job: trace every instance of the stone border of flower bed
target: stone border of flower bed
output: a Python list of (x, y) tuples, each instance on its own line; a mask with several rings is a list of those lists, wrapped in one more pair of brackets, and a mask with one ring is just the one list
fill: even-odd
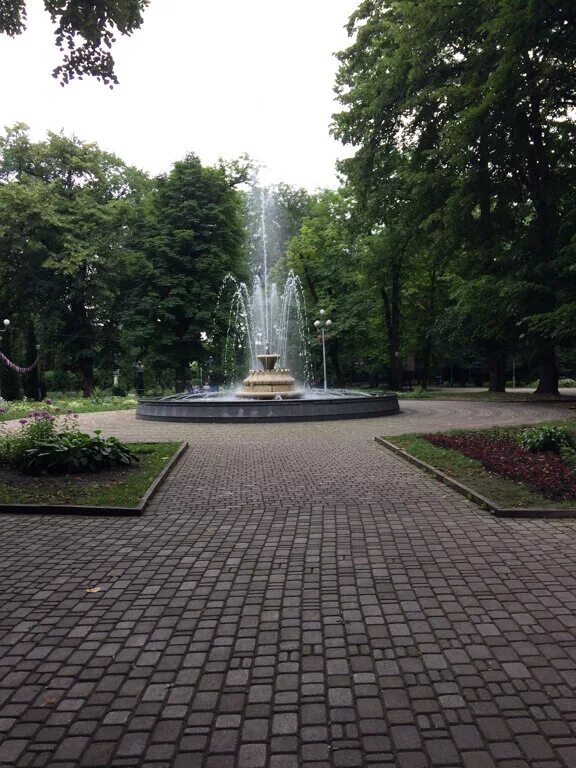
[(39, 504), (0, 504), (0, 514), (12, 514), (17, 513), (92, 516), (138, 516), (142, 514), (149, 502), (163, 483), (172, 469), (188, 449), (188, 442), (184, 440), (145, 492), (138, 505), (132, 507), (120, 506), (107, 506)]
[(497, 517), (508, 518), (576, 518), (576, 508), (507, 508), (501, 507), (495, 502), (416, 457), (382, 437), (376, 437), (375, 441), (398, 456), (435, 477), (439, 481), (491, 512)]

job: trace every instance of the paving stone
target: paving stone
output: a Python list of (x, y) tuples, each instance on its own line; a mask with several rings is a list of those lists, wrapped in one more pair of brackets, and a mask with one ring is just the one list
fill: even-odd
[[(498, 520), (385, 451), (372, 440), (377, 435), (468, 426), (535, 422), (567, 414), (544, 406), (463, 402), (405, 401), (401, 416), (386, 419), (283, 425), (192, 425), (135, 421), (132, 412), (81, 415), (81, 425), (130, 440), (189, 440), (191, 448), (141, 517), (108, 519), (3, 515), (0, 520), (0, 734), (0, 766), (10, 768), (355, 768), (573, 768), (576, 764), (576, 619), (576, 522), (558, 520)], [(102, 587), (100, 593), (85, 593), (92, 584)]]

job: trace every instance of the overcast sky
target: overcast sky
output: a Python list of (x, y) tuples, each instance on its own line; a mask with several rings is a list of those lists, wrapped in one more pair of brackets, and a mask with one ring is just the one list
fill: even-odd
[(49, 74), (61, 59), (53, 41), (52, 27), (41, 0), (28, 0), (28, 30), (15, 40), (0, 36), (0, 68), (3, 73), (0, 112), (2, 126), (21, 121), (31, 126), (33, 139), (42, 139), (48, 129), (95, 142), (130, 163), (153, 174), (168, 171), (172, 163), (192, 150), (207, 164), (221, 157), (231, 159), (245, 152), (266, 166), (265, 177), (268, 182), (283, 181), (311, 189), (336, 185), (334, 162), (344, 151), (329, 135), (330, 116), (337, 108), (332, 96), (337, 62), (333, 53), (346, 47), (349, 42), (343, 27), (360, 0), (152, 0), (145, 14), (143, 27), (129, 38), (119, 38), (113, 52), (120, 85), (113, 90), (95, 81), (74, 82), (64, 88)]

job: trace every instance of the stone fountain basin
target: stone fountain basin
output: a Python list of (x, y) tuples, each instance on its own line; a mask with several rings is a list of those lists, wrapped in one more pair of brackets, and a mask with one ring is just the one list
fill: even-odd
[(209, 395), (180, 395), (163, 398), (143, 398), (138, 401), (136, 415), (137, 419), (164, 421), (185, 422), (231, 423), (236, 422), (291, 422), (383, 417), (398, 414), (400, 410), (396, 395), (370, 395), (342, 390), (329, 390), (303, 399), (267, 400), (249, 400), (223, 396), (219, 394)]

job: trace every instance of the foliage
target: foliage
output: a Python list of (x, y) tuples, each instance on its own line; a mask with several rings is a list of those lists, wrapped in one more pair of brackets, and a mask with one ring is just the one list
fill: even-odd
[[(15, 125), (0, 140), (0, 304), (12, 323), (2, 340), (5, 349), (17, 363), (29, 363), (39, 345), (42, 383), (29, 376), (26, 393), (81, 386), (85, 398), (98, 386), (112, 386), (113, 373), (124, 392), (134, 387), (134, 364), (141, 359), (150, 378), (146, 385), (166, 386), (165, 373), (182, 385), (191, 360), (200, 360), (206, 370), (205, 357), (213, 357), (218, 364), (219, 348), (207, 349), (199, 334), (213, 328), (217, 339), (223, 335), (227, 320), (223, 306), (214, 318), (220, 285), (228, 271), (244, 278), (246, 261), (243, 198), (236, 188), (247, 176), (248, 160), (205, 168), (194, 154), (174, 166), (172, 172), (154, 181), (94, 145), (50, 133), (46, 141), (31, 143), (26, 125)], [(4, 369), (1, 374), (3, 396), (17, 399), (19, 380)]]
[(56, 417), (47, 410), (30, 412), (28, 419), (22, 418), (20, 422), (20, 430), (4, 432), (0, 437), (0, 462), (9, 466), (21, 467), (25, 466), (27, 452), (39, 442), (53, 438), (56, 434)]
[(413, 456), (460, 482), (504, 508), (527, 508), (542, 509), (549, 507), (573, 508), (575, 504), (574, 500), (549, 500), (541, 493), (523, 484), (504, 477), (484, 468), (481, 462), (466, 456), (454, 450), (435, 446), (421, 435), (409, 434), (387, 438), (392, 442)]
[[(337, 386), (343, 386), (362, 370), (379, 368), (383, 358), (383, 351), (378, 349), (383, 327), (377, 316), (377, 294), (366, 274), (368, 265), (363, 258), (364, 252), (357, 248), (349, 223), (354, 201), (344, 191), (324, 190), (309, 198), (307, 215), (302, 219), (299, 233), (289, 241), (286, 254), (280, 264), (287, 270), (293, 270), (300, 277), (305, 293), (309, 318), (323, 308), (333, 322), (327, 337), (327, 354)], [(321, 344), (317, 339), (314, 348), (319, 365), (321, 358)]]
[[(44, 0), (44, 7), (57, 27), (55, 31), (55, 44), (64, 55), (63, 61), (52, 73), (63, 85), (78, 77), (91, 76), (106, 83), (118, 83), (114, 70), (114, 61), (109, 50), (114, 42), (116, 34), (129, 35), (142, 25), (142, 13), (150, 0), (100, 0), (96, 2), (88, 0)], [(26, 0), (4, 0), (0, 5), (0, 32), (12, 37), (24, 32), (26, 24)]]
[[(335, 134), (356, 151), (340, 166), (357, 194), (365, 237), (379, 236), (385, 271), (379, 281), (390, 295), (390, 307), (396, 306), (396, 322), (387, 323), (392, 349), (400, 345), (402, 299), (421, 254), (436, 261), (442, 271), (461, 277), (469, 289), (453, 294), (452, 321), (460, 315), (462, 330), (490, 305), (482, 300), (481, 286), (489, 283), (496, 322), (478, 323), (475, 341), (491, 359), (492, 389), (504, 389), (506, 353), (524, 344), (540, 366), (539, 393), (557, 393), (556, 345), (574, 343), (574, 195), (576, 167), (572, 150), (576, 133), (573, 108), (576, 74), (573, 64), (576, 42), (570, 32), (574, 22), (572, 0), (538, 4), (513, 1), (446, 4), (445, 0), (363, 0), (347, 27), (353, 41), (340, 55), (337, 90), (343, 109), (335, 118)], [(448, 251), (449, 265), (440, 259)]]
[(213, 328), (215, 336), (224, 336), (228, 312), (222, 307), (215, 317), (220, 287), (228, 272), (243, 276), (245, 262), (242, 199), (235, 187), (242, 180), (237, 173), (231, 175), (225, 167), (204, 167), (197, 156), (190, 154), (182, 161), (176, 163), (170, 173), (157, 179), (156, 188), (146, 197), (142, 230), (138, 244), (145, 257), (129, 295), (128, 308), (124, 316), (126, 340), (132, 349), (140, 350), (148, 358), (158, 380), (164, 370), (174, 371), (177, 389), (183, 390), (192, 360), (203, 360), (205, 352), (202, 342), (202, 334)]
[(562, 445), (559, 450), (559, 454), (561, 458), (564, 463), (570, 470), (576, 476), (576, 449), (574, 446), (566, 445)]
[(24, 464), (20, 467), (32, 474), (53, 474), (83, 472), (98, 472), (122, 465), (129, 465), (139, 460), (137, 455), (125, 444), (113, 437), (105, 439), (100, 437), (100, 430), (95, 430), (95, 436), (75, 431), (63, 431), (43, 440), (35, 440), (31, 448), (26, 450)]
[(547, 497), (553, 499), (576, 499), (576, 477), (558, 455), (552, 452), (528, 452), (513, 441), (495, 438), (482, 432), (469, 433), (433, 434), (423, 436), (433, 445), (454, 450), (478, 461), (488, 470), (537, 490)]
[(179, 447), (179, 443), (160, 443), (146, 444), (138, 443), (127, 446), (141, 459), (137, 465), (127, 465), (102, 473), (86, 473), (74, 475), (28, 475), (12, 472), (10, 482), (0, 484), (0, 503), (93, 505), (98, 506), (136, 506), (144, 493)]
[(0, 141), (0, 300), (12, 324), (6, 336), (15, 334), (18, 328), (36, 332), (41, 349), (41, 370), (57, 367), (74, 369), (80, 376), (84, 394), (89, 395), (94, 385), (94, 367), (99, 359), (112, 361), (119, 350), (120, 298), (134, 255), (127, 249), (127, 235), (138, 201), (147, 182), (142, 174), (125, 166), (119, 159), (93, 145), (50, 133), (46, 142), (31, 143), (25, 125), (15, 125)]
[(559, 385), (560, 387), (569, 388), (575, 388), (576, 386), (576, 379), (571, 378), (567, 377), (561, 377), (559, 380)]
[(519, 445), (526, 451), (533, 452), (544, 452), (548, 451), (559, 454), (563, 447), (574, 448), (576, 444), (575, 443), (574, 435), (566, 428), (548, 425), (538, 425), (524, 430), (519, 436), (518, 441)]
[(34, 474), (38, 473), (55, 474), (66, 472), (99, 471), (123, 464), (128, 465), (138, 460), (134, 452), (114, 437), (104, 439), (100, 437), (100, 431), (96, 430), (94, 436), (79, 431), (74, 420), (78, 415), (70, 412), (64, 414), (48, 400), (45, 405), (45, 410), (30, 412), (27, 418), (20, 419), (20, 429), (16, 431), (5, 431), (0, 438), (0, 463)]

